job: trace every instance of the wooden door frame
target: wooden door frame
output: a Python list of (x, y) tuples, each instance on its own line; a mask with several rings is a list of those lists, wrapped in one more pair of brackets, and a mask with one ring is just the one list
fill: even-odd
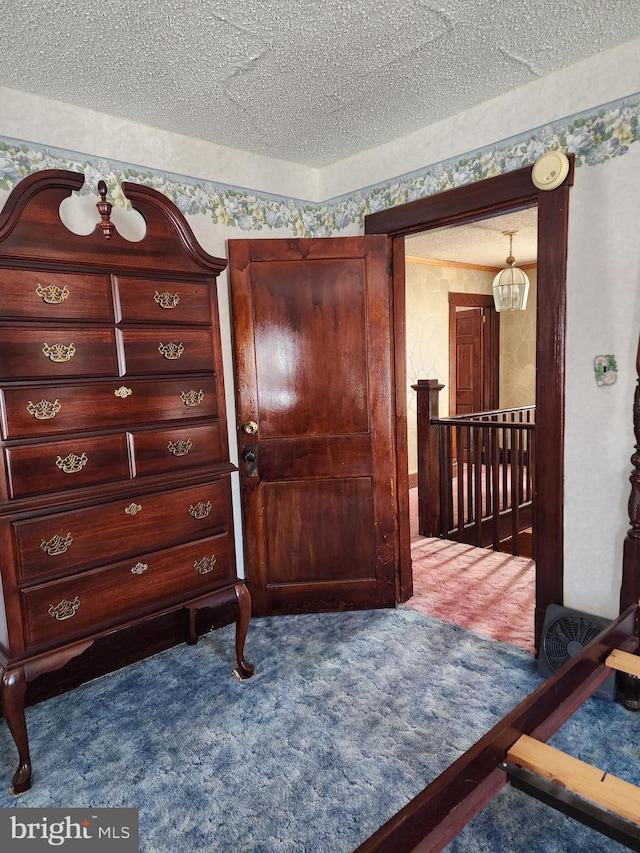
[(536, 344), (536, 447), (534, 525), (536, 532), (536, 567), (535, 642), (538, 649), (546, 610), (550, 603), (563, 604), (563, 575), (564, 445), (566, 302), (566, 273), (569, 195), (574, 173), (574, 159), (571, 155), (569, 175), (561, 186), (551, 191), (538, 190), (532, 182), (530, 166), (365, 216), (365, 234), (386, 233), (392, 244), (394, 348), (395, 392), (398, 423), (395, 460), (397, 489), (399, 578), (397, 584), (398, 600), (406, 600), (412, 592), (410, 534), (409, 525), (406, 378), (405, 258), (404, 237), (436, 228), (475, 221), (509, 211), (538, 206), (538, 266)]
[(449, 414), (456, 414), (456, 328), (455, 324), (457, 308), (461, 307), (486, 309), (489, 323), (483, 325), (482, 335), (483, 409), (499, 409), (499, 382), (500, 328), (492, 295), (476, 293), (448, 292), (449, 310)]

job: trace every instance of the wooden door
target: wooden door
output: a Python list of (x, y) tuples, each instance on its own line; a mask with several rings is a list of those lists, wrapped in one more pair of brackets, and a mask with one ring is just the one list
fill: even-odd
[(499, 320), (491, 295), (449, 292), (449, 337), (450, 383), (449, 410), (451, 414), (462, 414), (497, 409), (499, 405), (499, 353), (500, 349)]
[[(483, 358), (482, 335), (482, 308), (459, 308), (451, 305), (453, 312), (453, 337), (450, 341), (451, 360), (450, 367), (451, 383), (452, 415), (465, 415), (482, 411), (483, 407)], [(459, 439), (455, 432), (452, 436), (452, 461), (456, 466), (458, 462), (469, 464), (469, 438), (467, 429), (462, 429)]]
[(229, 241), (231, 303), (233, 320), (237, 410), (247, 577), (256, 614), (269, 614), (394, 606), (397, 556), (397, 514), (394, 501), (395, 467), (390, 282), (387, 239), (381, 236), (316, 239)]
[(482, 308), (468, 308), (455, 310), (455, 329), (453, 342), (455, 362), (452, 366), (456, 385), (451, 389), (455, 396), (455, 407), (453, 413), (457, 415), (475, 413), (483, 410), (483, 364), (482, 341)]

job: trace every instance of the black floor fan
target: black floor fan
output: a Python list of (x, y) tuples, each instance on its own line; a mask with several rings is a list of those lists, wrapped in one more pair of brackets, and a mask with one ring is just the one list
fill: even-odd
[[(537, 664), (538, 673), (544, 677), (548, 677), (587, 645), (609, 624), (610, 620), (551, 603), (546, 609)], [(614, 671), (594, 694), (597, 697), (613, 702), (616, 697), (616, 673)]]

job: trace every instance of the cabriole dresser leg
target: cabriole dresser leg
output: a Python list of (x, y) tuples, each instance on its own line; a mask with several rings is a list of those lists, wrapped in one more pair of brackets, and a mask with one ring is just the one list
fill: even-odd
[(236, 646), (237, 668), (233, 674), (240, 680), (245, 680), (251, 677), (254, 672), (254, 666), (244, 659), (244, 647), (251, 615), (251, 598), (248, 589), (244, 583), (237, 583), (234, 588), (238, 604), (238, 614), (236, 620)]
[(0, 684), (0, 696), (2, 711), (11, 734), (18, 750), (19, 758), (19, 764), (12, 781), (11, 793), (16, 796), (25, 792), (31, 787), (31, 761), (29, 752), (28, 737), (25, 716), (25, 706), (26, 678), (23, 666), (8, 670), (4, 670)]

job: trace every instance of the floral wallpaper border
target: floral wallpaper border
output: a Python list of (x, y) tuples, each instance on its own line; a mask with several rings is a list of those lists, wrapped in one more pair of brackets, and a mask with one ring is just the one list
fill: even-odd
[(53, 168), (83, 172), (85, 176), (83, 191), (97, 194), (97, 181), (104, 178), (110, 189), (110, 198), (115, 205), (129, 204), (119, 188), (124, 180), (150, 185), (167, 195), (186, 215), (205, 214), (215, 224), (250, 231), (284, 228), (299, 237), (331, 236), (354, 224), (360, 226), (367, 214), (510, 171), (535, 162), (546, 151), (559, 149), (575, 154), (576, 166), (593, 166), (627, 153), (629, 146), (640, 141), (640, 93), (557, 121), (466, 154), (324, 202), (314, 202), (288, 198), (86, 155), (0, 136), (0, 189), (9, 190), (21, 179), (37, 171)]

